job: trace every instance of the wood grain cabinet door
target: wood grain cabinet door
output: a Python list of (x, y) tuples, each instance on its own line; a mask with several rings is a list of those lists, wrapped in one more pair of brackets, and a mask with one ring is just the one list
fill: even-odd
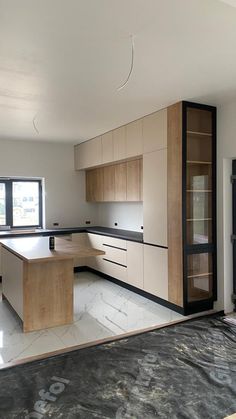
[(103, 201), (103, 168), (96, 168), (98, 169), (94, 169), (86, 171), (86, 201), (93, 202), (98, 202)]
[(143, 149), (144, 153), (146, 153), (162, 149), (167, 147), (167, 109), (163, 109), (159, 111), (147, 116), (143, 118)]
[(141, 119), (130, 123), (125, 126), (126, 130), (126, 154), (127, 158), (130, 158), (142, 155), (143, 153), (143, 148), (142, 127), (142, 121)]
[(167, 246), (167, 149), (161, 150), (145, 154), (143, 158), (143, 212), (144, 242), (156, 245)]
[(157, 296), (163, 299), (168, 300), (168, 249), (165, 249), (154, 246), (144, 245), (144, 290), (149, 293)]
[(115, 167), (114, 165), (110, 165), (103, 168), (103, 200), (106, 201), (115, 201)]
[(142, 195), (141, 191), (142, 187), (141, 182), (141, 165), (142, 161), (143, 160), (140, 159), (136, 160), (132, 160), (127, 162), (127, 201), (141, 201), (141, 195)]
[(115, 164), (115, 201), (119, 201), (121, 202), (126, 201), (127, 197), (127, 167), (126, 163)]

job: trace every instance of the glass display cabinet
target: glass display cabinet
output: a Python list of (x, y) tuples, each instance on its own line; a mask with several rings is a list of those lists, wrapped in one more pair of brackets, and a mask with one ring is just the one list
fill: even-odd
[(183, 213), (183, 230), (184, 264), (183, 270), (184, 278), (184, 302), (187, 312), (199, 311), (199, 307), (209, 309), (213, 307), (213, 302), (216, 297), (216, 108), (204, 105), (186, 102), (183, 102)]

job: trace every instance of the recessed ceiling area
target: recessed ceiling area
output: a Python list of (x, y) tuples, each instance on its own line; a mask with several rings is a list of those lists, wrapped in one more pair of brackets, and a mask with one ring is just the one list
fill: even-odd
[[(69, 142), (75, 144), (105, 132), (182, 99), (199, 101), (216, 105), (236, 97), (236, 53), (235, 49), (236, 29), (236, 10), (227, 4), (234, 1), (205, 0), (55, 0), (36, 2), (29, 0), (0, 0), (0, 139), (14, 139)], [(130, 69), (131, 57), (131, 34), (134, 40), (134, 67), (128, 83), (121, 91), (117, 89), (126, 79)]]

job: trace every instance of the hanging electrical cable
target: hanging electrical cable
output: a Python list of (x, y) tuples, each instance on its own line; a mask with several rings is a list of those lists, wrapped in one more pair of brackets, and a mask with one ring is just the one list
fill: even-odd
[(36, 113), (32, 121), (33, 125), (34, 128), (37, 134), (39, 134), (39, 131), (36, 125), (36, 119), (38, 114)]
[(134, 62), (134, 38), (132, 34), (131, 36), (131, 64), (129, 72), (127, 77), (123, 84), (118, 88), (117, 87), (117, 91), (119, 91), (123, 89), (127, 84), (131, 76), (133, 70)]

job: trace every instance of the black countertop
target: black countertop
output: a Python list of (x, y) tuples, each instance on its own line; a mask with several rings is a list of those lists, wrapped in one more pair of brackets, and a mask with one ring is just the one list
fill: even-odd
[(105, 227), (95, 226), (93, 227), (74, 227), (68, 228), (46, 229), (35, 229), (34, 231), (29, 229), (28, 232), (25, 228), (23, 231), (19, 230), (7, 231), (0, 231), (0, 241), (2, 237), (2, 239), (20, 237), (44, 236), (57, 235), (69, 234), (78, 233), (82, 233), (86, 232), (101, 235), (113, 237), (126, 240), (131, 241), (142, 243), (143, 241), (143, 233), (134, 231), (118, 229), (111, 228)]

